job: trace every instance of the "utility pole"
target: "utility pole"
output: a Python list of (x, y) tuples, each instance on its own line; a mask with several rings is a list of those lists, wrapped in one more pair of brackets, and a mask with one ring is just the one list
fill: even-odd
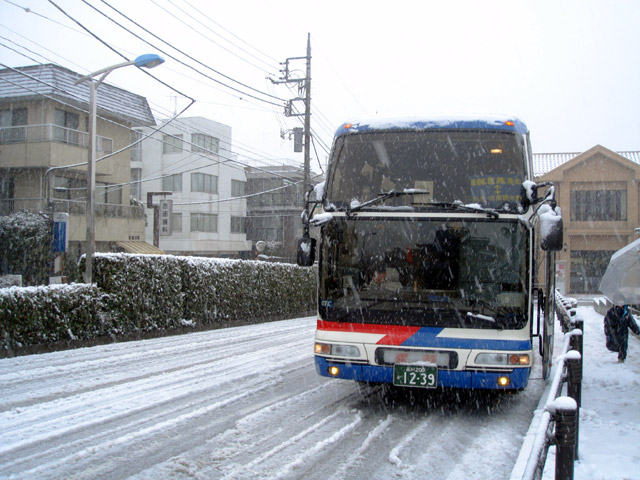
[[(298, 83), (298, 97), (288, 101), (285, 107), (285, 116), (304, 116), (304, 128), (302, 133), (304, 136), (304, 165), (303, 198), (311, 187), (310, 182), (310, 146), (311, 133), (310, 129), (311, 119), (311, 56), (310, 33), (308, 33), (306, 57), (294, 57), (288, 58), (280, 64), (285, 67), (279, 71), (283, 74), (278, 81), (271, 79), (273, 84), (294, 83)], [(305, 78), (290, 78), (289, 62), (293, 60), (306, 60), (306, 74)], [(295, 113), (293, 102), (300, 101), (304, 102), (304, 113)], [(295, 135), (299, 135), (300, 129), (293, 129)], [(294, 141), (294, 145), (298, 142)]]
[(303, 198), (311, 187), (310, 182), (310, 132), (311, 100), (311, 56), (310, 33), (308, 33), (307, 45), (306, 66), (305, 91), (305, 108), (304, 131), (304, 170), (303, 193)]

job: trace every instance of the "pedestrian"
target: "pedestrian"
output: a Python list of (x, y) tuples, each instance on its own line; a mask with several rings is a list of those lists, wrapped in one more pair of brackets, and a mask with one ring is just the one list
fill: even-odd
[(615, 305), (606, 314), (604, 322), (604, 326), (607, 348), (612, 351), (617, 351), (618, 355), (618, 363), (623, 363), (626, 358), (628, 346), (628, 331), (630, 328), (635, 335), (640, 335), (640, 330), (632, 314), (630, 313), (628, 305), (620, 306)]

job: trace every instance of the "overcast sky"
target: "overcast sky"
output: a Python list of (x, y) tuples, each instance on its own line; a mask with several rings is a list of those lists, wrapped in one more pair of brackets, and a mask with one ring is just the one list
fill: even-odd
[[(176, 90), (197, 100), (183, 116), (202, 116), (233, 126), (234, 149), (243, 157), (302, 159), (302, 153), (293, 153), (292, 141), (280, 139), (280, 131), (300, 126), (300, 119), (283, 117), (282, 101), (299, 95), (295, 88), (272, 84), (266, 77), (278, 78), (279, 61), (306, 55), (307, 32), (311, 34), (312, 62), (312, 128), (317, 137), (317, 155), (324, 164), (333, 132), (344, 121), (356, 117), (480, 113), (505, 113), (520, 117), (530, 127), (534, 152), (580, 152), (600, 144), (615, 151), (640, 150), (640, 5), (637, 0), (505, 1), (366, 1), (247, 0), (239, 1), (171, 0), (54, 0), (55, 4), (128, 59), (143, 53), (161, 53), (167, 62), (151, 71), (174, 90), (129, 67), (112, 73), (106, 81), (147, 97), (157, 118), (165, 117), (189, 104)], [(83, 74), (123, 61), (120, 57), (46, 0), (0, 0), (0, 62), (11, 67), (54, 62)], [(291, 62), (293, 75), (304, 76), (304, 60)], [(107, 16), (151, 42), (152, 47), (109, 20)], [(140, 25), (134, 25), (110, 5)]]

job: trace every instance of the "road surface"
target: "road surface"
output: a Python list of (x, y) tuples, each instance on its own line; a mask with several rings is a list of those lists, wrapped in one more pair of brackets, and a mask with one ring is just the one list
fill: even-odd
[(520, 393), (495, 395), (411, 391), (398, 393), (376, 388), (361, 388), (356, 383), (319, 377), (314, 371), (312, 351), (315, 316), (256, 325), (0, 360), (0, 478), (36, 479), (298, 479), (429, 478), (464, 479), (508, 478), (544, 387), (539, 368), (534, 369), (528, 389)]

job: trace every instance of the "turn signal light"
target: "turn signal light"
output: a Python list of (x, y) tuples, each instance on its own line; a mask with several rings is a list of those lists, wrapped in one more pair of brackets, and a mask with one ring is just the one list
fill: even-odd
[(530, 364), (529, 355), (525, 354), (512, 354), (509, 358), (509, 364), (514, 365), (528, 365)]

